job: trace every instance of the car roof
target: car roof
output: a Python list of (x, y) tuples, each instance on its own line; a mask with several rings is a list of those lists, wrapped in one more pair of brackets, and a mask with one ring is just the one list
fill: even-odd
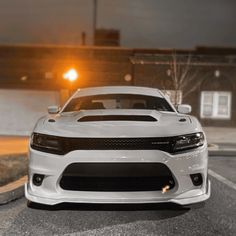
[(84, 96), (88, 96), (100, 94), (136, 94), (152, 96), (159, 97), (163, 97), (163, 95), (159, 89), (146, 87), (132, 86), (105, 86), (101, 87), (92, 87), (79, 89), (74, 93), (73, 98)]

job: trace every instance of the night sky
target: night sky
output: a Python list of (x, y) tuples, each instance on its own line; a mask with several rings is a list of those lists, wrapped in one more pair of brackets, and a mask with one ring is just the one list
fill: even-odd
[[(198, 45), (213, 46), (223, 46), (236, 47), (236, 0), (98, 0), (98, 27), (102, 28), (113, 28), (121, 30), (121, 45), (125, 47), (166, 48), (192, 48)], [(0, 44), (81, 44), (81, 32), (86, 30), (87, 36), (87, 43), (91, 45), (92, 35), (92, 20), (93, 0), (0, 0)]]

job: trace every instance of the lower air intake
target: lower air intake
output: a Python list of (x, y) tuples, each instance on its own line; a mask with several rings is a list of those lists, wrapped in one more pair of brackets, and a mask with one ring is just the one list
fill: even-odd
[(113, 192), (118, 191), (161, 191), (163, 187), (168, 185), (170, 189), (174, 188), (175, 184), (173, 177), (168, 167), (161, 163), (75, 163), (68, 166), (63, 173), (60, 183), (61, 188), (65, 190), (78, 191), (109, 191)]

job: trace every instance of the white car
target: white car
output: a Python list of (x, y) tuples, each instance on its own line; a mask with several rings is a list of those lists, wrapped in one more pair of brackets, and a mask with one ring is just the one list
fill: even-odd
[(72, 96), (61, 110), (55, 106), (49, 107), (50, 115), (39, 119), (32, 134), (29, 152), (29, 177), (28, 182), (25, 186), (25, 195), (29, 202), (34, 202), (42, 204), (53, 205), (64, 202), (83, 203), (155, 203), (170, 202), (182, 205), (187, 205), (204, 201), (210, 197), (210, 182), (207, 175), (208, 159), (207, 142), (201, 126), (196, 118), (185, 114), (191, 112), (191, 107), (187, 105), (179, 105), (176, 110), (162, 92), (157, 89), (131, 86), (112, 86), (80, 89)]

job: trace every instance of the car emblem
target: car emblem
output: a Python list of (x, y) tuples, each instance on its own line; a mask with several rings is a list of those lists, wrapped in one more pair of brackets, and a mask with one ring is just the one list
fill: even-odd
[(169, 142), (167, 141), (155, 141), (150, 144), (154, 145), (158, 145), (169, 144)]

